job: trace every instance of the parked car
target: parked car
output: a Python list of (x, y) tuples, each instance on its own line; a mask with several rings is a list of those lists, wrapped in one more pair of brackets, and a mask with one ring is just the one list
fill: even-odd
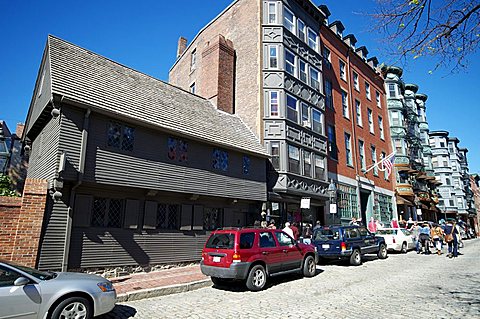
[(0, 259), (0, 318), (17, 318), (32, 319), (49, 318), (53, 319), (66, 318), (88, 319), (92, 317), (110, 312), (114, 307), (116, 302), (116, 292), (111, 282), (99, 276), (80, 273), (64, 272), (45, 272), (8, 262)]
[(202, 273), (210, 277), (214, 284), (221, 284), (227, 281), (236, 280), (245, 282), (246, 286), (249, 290), (255, 291), (263, 289), (269, 276), (292, 272), (300, 272), (307, 277), (313, 277), (316, 272), (316, 265), (318, 258), (314, 247), (296, 241), (282, 230), (242, 228), (244, 229), (223, 229), (212, 232), (202, 252), (201, 269)]
[(380, 236), (384, 238), (387, 245), (387, 250), (391, 251), (395, 251), (399, 252), (404, 253), (411, 249), (415, 249), (415, 244), (409, 230), (403, 229), (386, 228), (382, 229), (376, 231), (376, 236)]
[(376, 254), (380, 260), (387, 258), (387, 247), (384, 238), (373, 234), (364, 226), (326, 226), (315, 230), (313, 237), (313, 244), (316, 246), (318, 255), (320, 259), (337, 259), (348, 260), (351, 265), (360, 265), (362, 262), (362, 257), (366, 254)]

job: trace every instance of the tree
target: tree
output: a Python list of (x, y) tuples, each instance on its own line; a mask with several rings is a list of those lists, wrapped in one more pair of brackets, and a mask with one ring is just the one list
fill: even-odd
[(377, 22), (376, 27), (385, 33), (389, 44), (393, 46), (390, 53), (404, 61), (425, 56), (435, 57), (435, 69), (441, 67), (448, 68), (453, 71), (468, 67), (468, 57), (477, 52), (480, 40), (480, 0), (376, 0), (378, 4), (376, 11), (373, 15)]
[(19, 195), (13, 190), (12, 191), (12, 186), (11, 179), (6, 175), (4, 175), (0, 173), (0, 196), (14, 197)]

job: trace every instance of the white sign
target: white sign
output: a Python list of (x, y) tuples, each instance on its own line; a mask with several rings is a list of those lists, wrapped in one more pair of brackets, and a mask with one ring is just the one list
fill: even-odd
[(417, 215), (421, 216), (422, 214), (422, 210), (421, 209), (417, 209)]
[(330, 206), (330, 214), (336, 214), (337, 212), (337, 204), (335, 203), (331, 203)]
[(301, 206), (300, 208), (310, 209), (310, 198), (301, 198)]

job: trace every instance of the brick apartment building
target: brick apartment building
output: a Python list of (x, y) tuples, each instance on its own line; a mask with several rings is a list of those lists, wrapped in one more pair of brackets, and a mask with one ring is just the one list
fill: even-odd
[[(353, 217), (360, 218), (365, 221), (373, 217), (385, 223), (396, 217), (393, 189), (395, 178), (394, 174), (387, 174), (382, 165), (369, 169), (373, 165), (392, 153), (392, 148), (390, 136), (383, 78), (377, 69), (378, 60), (374, 57), (368, 58), (368, 51), (365, 46), (356, 46), (357, 40), (353, 34), (344, 35), (345, 28), (339, 20), (323, 25), (320, 30), (324, 63), (324, 80), (326, 100), (326, 130), (330, 146), (328, 164), (329, 177), (337, 181), (339, 191), (338, 216), (342, 222), (348, 221)], [(328, 17), (330, 13), (324, 5), (319, 7)]]
[[(328, 213), (330, 179), (336, 185), (338, 205), (338, 221), (347, 222), (353, 216), (367, 218), (374, 216), (385, 221), (390, 220), (395, 212), (392, 203), (394, 181), (375, 171), (363, 174), (362, 169), (391, 153), (382, 77), (375, 71), (376, 58), (366, 60), (367, 51), (365, 47), (355, 49), (354, 36), (342, 36), (340, 22), (328, 25), (329, 12), (327, 6), (317, 6), (310, 0), (286, 0), (282, 1), (236, 0), (204, 27), (187, 46), (187, 39), (180, 38), (176, 61), (170, 71), (169, 80), (172, 84), (211, 100), (220, 109), (240, 116), (262, 142), (271, 155), (267, 212), (272, 217), (290, 220), (333, 222)], [(310, 198), (310, 209), (302, 214), (300, 203), (302, 198)], [(326, 52), (330, 52), (330, 57), (324, 57)], [(340, 59), (344, 65), (340, 71)], [(362, 122), (357, 122), (357, 113)], [(364, 150), (359, 152), (360, 143)]]

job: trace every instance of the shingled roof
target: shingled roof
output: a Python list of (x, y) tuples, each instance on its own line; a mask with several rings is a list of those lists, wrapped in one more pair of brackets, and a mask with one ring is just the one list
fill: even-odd
[(238, 116), (226, 113), (217, 109), (207, 100), (99, 55), (53, 36), (49, 36), (47, 45), (51, 68), (52, 93), (61, 95), (70, 100), (87, 105), (93, 109), (115, 114), (122, 117), (144, 122), (164, 130), (204, 142), (266, 157), (266, 151), (254, 134), (241, 120)]

